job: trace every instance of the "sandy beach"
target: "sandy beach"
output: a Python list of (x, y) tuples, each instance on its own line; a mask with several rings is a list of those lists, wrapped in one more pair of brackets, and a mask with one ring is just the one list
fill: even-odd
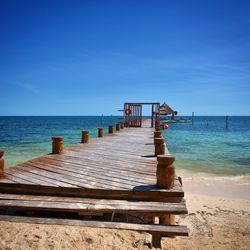
[[(177, 216), (177, 222), (187, 225), (190, 230), (190, 237), (163, 238), (162, 243), (163, 249), (250, 249), (250, 212), (249, 177), (238, 178), (238, 177), (225, 178), (221, 177), (210, 177), (198, 176), (191, 178), (186, 175), (183, 180), (186, 193), (186, 197), (189, 213), (187, 216)], [(0, 233), (0, 249), (125, 249), (149, 249), (150, 235), (146, 233), (141, 233), (123, 230), (117, 230), (60, 226), (56, 225), (42, 225), (1, 222)]]

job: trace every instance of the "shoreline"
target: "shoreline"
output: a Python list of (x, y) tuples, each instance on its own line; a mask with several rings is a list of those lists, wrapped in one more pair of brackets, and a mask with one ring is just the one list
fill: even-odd
[(184, 190), (187, 195), (190, 193), (193, 194), (210, 196), (227, 198), (247, 200), (250, 200), (249, 188), (250, 186), (250, 174), (245, 175), (233, 176), (216, 176), (218, 175), (199, 173), (190, 175), (190, 173), (184, 173), (179, 171), (177, 176), (181, 176)]

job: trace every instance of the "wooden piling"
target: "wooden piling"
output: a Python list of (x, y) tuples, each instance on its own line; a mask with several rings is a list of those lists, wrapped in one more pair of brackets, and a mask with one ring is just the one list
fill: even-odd
[(121, 124), (121, 129), (124, 129), (124, 123), (123, 122), (119, 123)]
[(157, 249), (161, 249), (161, 239), (162, 237), (160, 233), (155, 232), (153, 233), (152, 234), (152, 247)]
[(157, 185), (165, 189), (170, 189), (174, 186), (175, 174), (175, 167), (172, 165), (175, 160), (175, 157), (171, 155), (158, 155), (157, 158), (158, 163), (157, 166), (157, 170), (156, 174), (157, 178)]
[(52, 154), (62, 154), (63, 152), (63, 137), (57, 136), (53, 137), (52, 138)]
[(3, 160), (4, 151), (2, 150), (0, 150), (0, 177), (3, 177), (4, 173), (4, 158)]
[(166, 225), (174, 225), (175, 223), (175, 215), (169, 214), (164, 214), (166, 215), (159, 216), (159, 224)]
[(114, 129), (113, 125), (109, 125), (108, 130), (109, 134), (112, 134), (114, 130)]
[(118, 122), (116, 125), (116, 131), (120, 131), (120, 124)]
[(87, 131), (82, 131), (82, 136), (81, 143), (88, 143), (89, 137), (89, 132)]
[(98, 137), (103, 137), (103, 128), (98, 128)]
[[(175, 173), (175, 167), (173, 166), (174, 160), (175, 162), (175, 157), (171, 155), (159, 155), (157, 158), (158, 163), (157, 166), (157, 174), (156, 172), (157, 178), (157, 185), (165, 189), (170, 189), (174, 187)], [(166, 225), (174, 225), (175, 223), (175, 216), (171, 214), (164, 214), (166, 215), (159, 216), (159, 224)]]
[(161, 131), (154, 131), (154, 138), (162, 138), (162, 134)]
[(157, 118), (155, 121), (155, 131), (161, 131), (160, 124), (160, 122)]
[(165, 142), (164, 138), (154, 138), (155, 150), (155, 156), (162, 155), (166, 154), (165, 153)]

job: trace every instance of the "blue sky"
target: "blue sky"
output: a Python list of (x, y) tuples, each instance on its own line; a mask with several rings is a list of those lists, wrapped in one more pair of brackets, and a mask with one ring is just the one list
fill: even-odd
[(165, 101), (182, 115), (191, 114), (192, 110), (198, 115), (250, 115), (250, 1), (186, 1), (169, 1), (118, 1), (24, 1), (0, 0), (0, 85), (1, 89), (0, 106), (0, 115), (81, 115), (118, 114), (116, 110), (121, 108), (124, 101)]

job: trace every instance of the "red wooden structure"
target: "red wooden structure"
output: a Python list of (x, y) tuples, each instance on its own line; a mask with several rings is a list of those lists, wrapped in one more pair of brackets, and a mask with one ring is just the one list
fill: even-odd
[(160, 106), (160, 103), (158, 102), (141, 103), (137, 102), (139, 103), (124, 103), (124, 110), (123, 108), (124, 116), (124, 123), (125, 127), (141, 127), (142, 125), (142, 106), (145, 105), (150, 105), (152, 106), (151, 117), (151, 126), (153, 129), (154, 125), (154, 119), (156, 119), (158, 115), (158, 111)]

